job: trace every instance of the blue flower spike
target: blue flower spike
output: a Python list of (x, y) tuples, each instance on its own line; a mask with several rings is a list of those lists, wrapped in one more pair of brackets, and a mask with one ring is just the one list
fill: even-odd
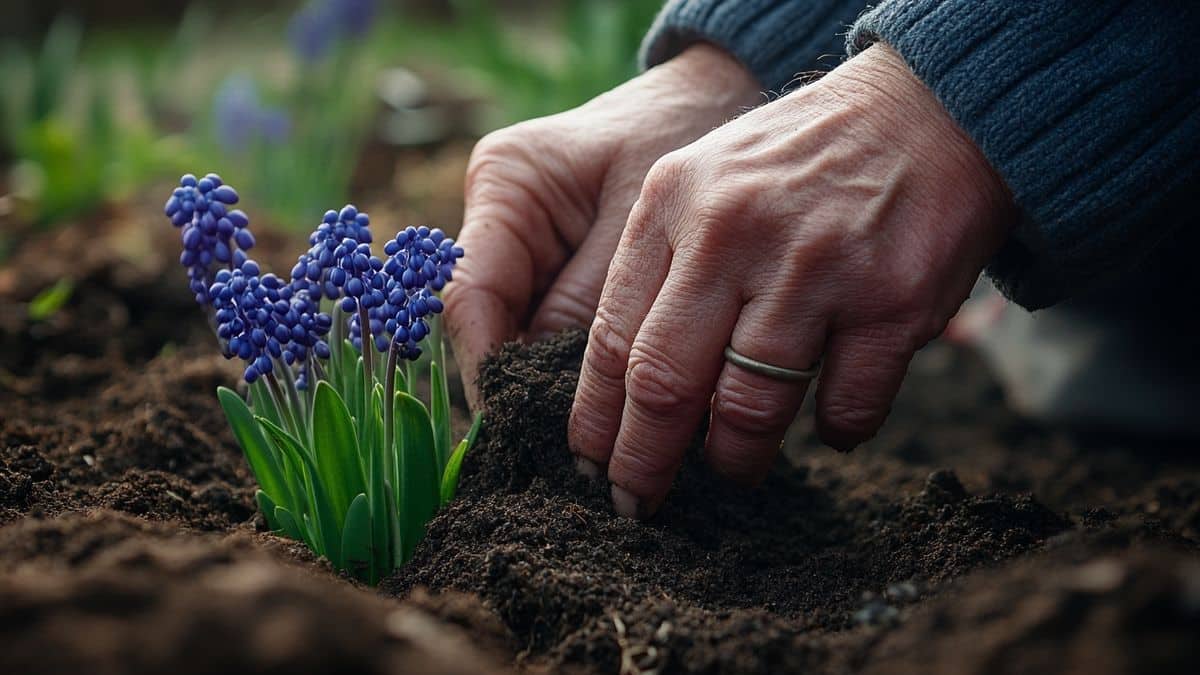
[[(463, 250), (438, 229), (409, 226), (384, 243), (382, 259), (373, 255), (369, 216), (351, 205), (327, 213), (309, 238), (309, 248), (283, 278), (265, 270), (246, 254), (256, 244), (245, 213), (234, 208), (240, 195), (215, 174), (183, 176), (164, 206), (164, 214), (181, 233), (181, 262), (188, 270), (189, 286), (198, 302), (211, 311), (212, 324), (225, 358), (241, 360), (242, 377), (249, 386), (249, 402), (235, 391), (220, 387), (217, 395), (261, 489), (256, 498), (270, 529), (303, 541), (340, 569), (374, 585), (409, 559), (435, 511), (453, 498), (463, 458), (479, 428), (479, 417), (467, 438), (454, 446), (450, 434), (450, 402), (440, 338), (432, 338), (428, 406), (415, 398), (413, 367), (445, 306), (436, 294), (450, 279)], [(408, 376), (400, 377), (400, 360), (408, 360)], [(374, 352), (387, 352), (387, 360), (376, 360)], [(383, 517), (375, 517), (380, 508), (392, 510)], [(361, 469), (372, 466), (370, 481)], [(395, 495), (423, 495), (398, 500)]]
[(175, 226), (181, 228), (182, 252), (180, 258), (181, 264), (188, 269), (189, 285), (197, 302), (203, 305), (212, 304), (205, 290), (212, 284), (212, 267), (222, 264), (230, 269), (240, 266), (246, 259), (246, 253), (255, 245), (255, 239), (248, 229), (249, 220), (244, 212), (229, 207), (239, 202), (239, 196), (235, 189), (225, 184), (217, 174), (211, 173), (200, 179), (191, 174), (184, 175), (163, 208), (164, 212)]

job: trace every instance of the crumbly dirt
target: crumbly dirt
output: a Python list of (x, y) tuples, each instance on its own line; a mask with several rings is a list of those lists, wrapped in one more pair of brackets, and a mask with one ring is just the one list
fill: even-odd
[[(869, 457), (833, 455), (800, 433), (779, 465), (763, 489), (748, 492), (716, 481), (693, 453), (660, 514), (644, 525), (614, 516), (607, 503), (607, 486), (577, 476), (565, 446), (565, 425), (585, 337), (577, 332), (534, 347), (509, 346), (482, 371), (481, 384), (489, 410), (486, 441), (466, 462), (461, 497), (435, 520), (416, 560), (383, 586), (401, 597), (410, 588), (449, 589), (479, 595), (519, 640), (521, 664), (614, 673), (640, 658), (642, 671), (668, 673), (841, 671), (871, 664), (877, 637), (932, 604), (971, 571), (1001, 569), (1007, 560), (1039, 560), (1049, 546), (1101, 555), (1115, 551), (1166, 566), (1156, 556), (1195, 554), (1193, 483), (1170, 481), (1171, 504), (1185, 512), (1170, 517), (1189, 528), (1186, 534), (1164, 525), (1163, 498), (1156, 499), (1159, 518), (1149, 518), (1136, 507), (1102, 511), (1052, 507), (1025, 491), (967, 490), (948, 455), (944, 465), (902, 465), (875, 447)], [(1185, 627), (1200, 627), (1195, 608), (1172, 615), (1185, 623), (1173, 634), (1181, 659), (1188, 654)], [(998, 411), (994, 433), (1036, 433)], [(917, 435), (904, 441), (908, 453), (941, 454), (943, 448), (914, 448), (922, 442)], [(1016, 584), (1036, 575), (1037, 563), (1012, 568)], [(1031, 466), (1027, 477), (1008, 471), (1009, 480), (1039, 481), (1043, 472)], [(944, 354), (950, 368), (972, 365), (962, 354)], [(1180, 568), (1183, 583), (1200, 583), (1194, 568)], [(959, 640), (972, 641), (971, 630), (960, 629)], [(1148, 567), (1130, 563), (1131, 576)], [(920, 424), (900, 417), (890, 424)], [(1057, 598), (1048, 590), (1037, 603)]]
[(509, 345), (484, 368), (481, 381), (488, 412), (481, 443), (466, 460), (459, 498), (435, 518), (413, 562), (372, 591), (341, 577), (298, 544), (266, 532), (253, 504), (254, 483), (215, 403), (214, 388), (237, 382), (236, 370), (214, 354), (211, 335), (174, 266), (121, 263), (119, 252), (83, 256), (72, 269), (79, 290), (63, 310), (47, 321), (30, 322), (22, 304), (61, 273), (40, 263), (87, 240), (95, 251), (113, 246), (93, 229), (71, 229), (22, 245), (0, 278), (0, 673), (286, 672), (447, 673), (547, 672), (640, 674), (816, 672), (1065, 673), (1192, 672), (1200, 629), (1200, 460), (1193, 442), (1078, 434), (1041, 427), (1013, 414), (979, 360), (958, 348), (935, 343), (920, 355), (880, 437), (847, 456), (819, 446), (807, 412), (800, 416), (775, 471), (760, 491), (723, 485), (691, 455), (662, 512), (647, 524), (619, 519), (609, 508), (606, 485), (577, 477), (565, 445), (565, 426), (585, 338), (572, 332), (535, 346)]

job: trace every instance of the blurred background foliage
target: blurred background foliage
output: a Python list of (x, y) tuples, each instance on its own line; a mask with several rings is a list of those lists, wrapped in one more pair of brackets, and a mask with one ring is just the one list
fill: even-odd
[(223, 1), (79, 0), (72, 2), (23, 3), (6, 11), (0, 46), (0, 235), (13, 236), (84, 218), (188, 171), (216, 171), (240, 189), (247, 201), (272, 223), (307, 232), (325, 209), (347, 202), (361, 188), (388, 186), (387, 163), (365, 160), (407, 148), (437, 147), (457, 139), (467, 141), (506, 124), (571, 108), (635, 74), (637, 46), (661, 4), (659, 0), (558, 0), (543, 2), (489, 2), (485, 0), (321, 0), (245, 3)]

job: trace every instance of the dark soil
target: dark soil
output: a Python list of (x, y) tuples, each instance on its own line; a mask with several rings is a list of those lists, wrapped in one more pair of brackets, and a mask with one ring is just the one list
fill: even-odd
[[(848, 456), (822, 448), (811, 433), (811, 414), (801, 414), (776, 471), (761, 490), (743, 491), (721, 483), (690, 459), (660, 515), (646, 524), (616, 518), (607, 504), (607, 486), (578, 477), (565, 447), (565, 426), (584, 338), (572, 333), (532, 347), (509, 346), (484, 369), (481, 382), (489, 414), (480, 446), (466, 460), (460, 497), (435, 519), (413, 562), (373, 592), (342, 578), (298, 544), (265, 532), (252, 502), (254, 483), (213, 399), (216, 385), (236, 382), (236, 370), (216, 356), (211, 337), (173, 265), (130, 264), (114, 244), (122, 235), (89, 225), (26, 243), (0, 276), (0, 673), (246, 672), (489, 673), (505, 671), (611, 673), (1079, 672), (1192, 672), (1200, 652), (1200, 459), (1191, 443), (1081, 435), (1040, 427), (1011, 414), (986, 370), (971, 354), (937, 343), (921, 353), (882, 435)], [(66, 308), (46, 322), (28, 321), (23, 303), (66, 271), (42, 263), (86, 242), (92, 252), (69, 267), (78, 291)]]
[[(1110, 552), (1155, 551), (1111, 562), (1134, 577), (1153, 566), (1180, 572), (1146, 588), (1103, 588), (1118, 597), (1096, 599), (1096, 605), (1122, 600), (1172, 603), (1171, 588), (1200, 583), (1200, 567), (1179, 567), (1196, 546), (1195, 482), (1171, 483), (1188, 533), (1164, 527), (1161, 499), (1157, 518), (1149, 519), (1127, 507), (1120, 512), (1051, 508), (1027, 492), (968, 491), (952, 469), (897, 462), (895, 455), (917, 452), (937, 456), (952, 449), (938, 441), (925, 448), (915, 433), (891, 454), (877, 443), (862, 456), (836, 456), (811, 444), (809, 434), (798, 434), (785, 460), (760, 491), (744, 491), (718, 482), (692, 456), (659, 516), (645, 525), (616, 517), (608, 506), (607, 487), (577, 476), (565, 445), (565, 426), (584, 342), (581, 332), (531, 347), (509, 346), (482, 371), (481, 384), (489, 410), (486, 443), (466, 461), (461, 497), (437, 518), (416, 561), (384, 586), (399, 595), (413, 588), (451, 589), (480, 595), (515, 634), (522, 663), (616, 672), (640, 654), (641, 670), (665, 673), (840, 671), (872, 663), (876, 638), (915, 613), (924, 617), (925, 632), (911, 641), (923, 651), (913, 666), (928, 666), (925, 639), (954, 630), (948, 653), (999, 617), (948, 604), (934, 622), (917, 610), (942, 604), (957, 578), (1019, 557), (1026, 561), (1010, 571), (1028, 594), (1030, 579), (1063, 563), (1046, 549), (1069, 550), (1084, 561)], [(1152, 671), (1189, 666), (1190, 631), (1200, 628), (1200, 604), (1164, 613), (1166, 656)], [(1008, 437), (1028, 443), (1044, 442), (1043, 434), (996, 410), (990, 425), (973, 433), (976, 444)], [(1092, 604), (1057, 594), (1053, 577), (1043, 582), (1036, 605), (1061, 599), (1072, 606), (1042, 610), (1067, 612), (1066, 624), (1088, 613)], [(909, 391), (909, 399), (890, 423), (889, 436), (899, 435), (906, 408), (921, 406), (920, 396)], [(943, 353), (950, 373), (977, 366), (965, 354)], [(1036, 465), (1023, 473), (1006, 471), (1007, 481), (1037, 482), (1045, 478)], [(964, 422), (948, 415), (945, 441)], [(1112, 627), (1102, 635), (1085, 636), (1111, 645)], [(1001, 592), (993, 606), (1020, 601)], [(1029, 638), (1057, 644), (1033, 629)], [(979, 662), (999, 657), (981, 652)], [(946, 468), (958, 462), (947, 452)]]

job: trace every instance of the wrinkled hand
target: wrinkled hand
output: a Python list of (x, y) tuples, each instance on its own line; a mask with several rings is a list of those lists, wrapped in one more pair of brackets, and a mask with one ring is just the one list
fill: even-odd
[(569, 440), (583, 471), (607, 469), (617, 511), (630, 517), (647, 517), (660, 506), (703, 415), (712, 410), (704, 458), (716, 472), (750, 485), (764, 478), (806, 393), (807, 383), (775, 380), (724, 362), (726, 345), (753, 359), (791, 369), (804, 369), (824, 358), (816, 404), (817, 428), (825, 443), (846, 450), (871, 437), (883, 422), (915, 350), (940, 333), (965, 298), (986, 261), (1001, 245), (1012, 208), (1008, 191), (977, 148), (893, 50), (877, 44), (812, 85), (747, 114), (658, 161), (649, 172), (614, 257), (592, 327), (569, 427)]
[(658, 158), (691, 142), (743, 109), (761, 100), (756, 79), (732, 57), (711, 46), (697, 44), (674, 59), (572, 111), (516, 125), (485, 137), (474, 150), (468, 169), (464, 226), (458, 241), (468, 253), (459, 266), (445, 296), (447, 327), (473, 408), (478, 402), (474, 386), (479, 360), (502, 343), (528, 334), (537, 337), (572, 326), (590, 325), (611, 259), (647, 171)]

